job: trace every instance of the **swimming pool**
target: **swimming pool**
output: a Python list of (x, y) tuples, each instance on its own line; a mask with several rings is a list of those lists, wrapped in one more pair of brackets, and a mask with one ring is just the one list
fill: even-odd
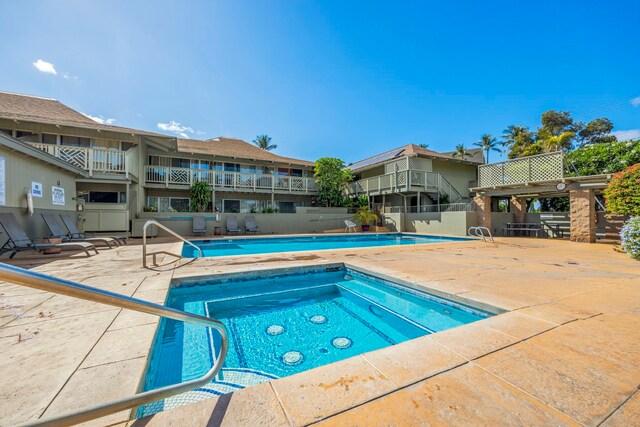
[[(338, 249), (384, 246), (408, 245), (472, 240), (468, 238), (449, 237), (393, 233), (383, 233), (379, 234), (361, 234), (330, 236), (271, 237), (245, 238), (230, 238), (226, 239), (191, 241), (197, 246), (201, 248), (205, 257), (258, 254), (315, 250)], [(196, 257), (197, 251), (189, 245), (184, 244), (182, 252), (183, 257), (192, 258)]]
[[(491, 315), (478, 309), (434, 296), (342, 265), (343, 264), (232, 274), (174, 283), (167, 297), (167, 306), (219, 319), (227, 326), (229, 333), (229, 350), (223, 366), (215, 381), (197, 390), (147, 405), (139, 411), (142, 416), (293, 374), (443, 330), (482, 319)], [(145, 379), (145, 391), (197, 378), (207, 372), (213, 364), (220, 346), (220, 337), (215, 331), (163, 318), (158, 329)]]

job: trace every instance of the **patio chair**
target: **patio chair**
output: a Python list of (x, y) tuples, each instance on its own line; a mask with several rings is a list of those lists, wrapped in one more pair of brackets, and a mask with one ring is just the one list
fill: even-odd
[(50, 237), (59, 238), (64, 242), (88, 242), (94, 245), (101, 244), (106, 246), (110, 249), (114, 246), (119, 246), (118, 242), (114, 239), (108, 238), (71, 238), (63, 229), (58, 222), (54, 214), (47, 214), (43, 213), (41, 215), (50, 232)]
[(65, 250), (81, 250), (85, 252), (87, 256), (91, 256), (88, 250), (93, 250), (97, 255), (98, 251), (93, 244), (86, 242), (70, 242), (57, 244), (47, 243), (36, 243), (31, 239), (27, 235), (17, 220), (13, 213), (0, 213), (0, 224), (5, 231), (8, 238), (7, 242), (0, 248), (0, 255), (6, 252), (12, 252), (9, 258), (12, 259), (18, 252), (27, 251), (43, 251), (47, 249), (59, 248)]
[(238, 228), (237, 218), (234, 216), (229, 216), (226, 221), (226, 228), (227, 234), (233, 234), (231, 233), (239, 234), (241, 231), (239, 227)]
[(255, 234), (260, 232), (259, 228), (256, 223), (255, 217), (253, 216), (247, 216), (245, 219), (245, 231), (247, 234), (252, 233), (250, 234)]
[(206, 222), (205, 217), (201, 216), (194, 216), (192, 220), (192, 233), (193, 235), (200, 234), (206, 235)]
[(347, 233), (351, 231), (356, 232), (357, 232), (357, 224), (349, 220), (345, 220), (344, 222), (346, 226), (345, 231), (345, 233)]
[[(60, 216), (64, 224), (69, 231), (68, 237), (72, 239), (87, 239), (86, 234), (79, 231), (74, 220), (68, 215), (61, 215)], [(118, 235), (114, 236), (104, 236), (100, 238), (108, 238), (112, 239), (116, 241), (118, 245), (122, 244), (126, 245), (127, 243), (126, 236), (121, 236)]]

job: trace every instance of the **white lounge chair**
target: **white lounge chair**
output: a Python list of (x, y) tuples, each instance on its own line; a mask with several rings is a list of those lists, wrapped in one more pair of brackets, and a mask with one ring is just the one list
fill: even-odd
[(345, 233), (347, 233), (351, 231), (356, 232), (357, 232), (357, 224), (349, 220), (345, 220), (344, 222), (346, 226), (345, 231)]
[(193, 235), (200, 234), (206, 235), (206, 222), (205, 217), (201, 216), (194, 216), (192, 220), (192, 233)]
[(240, 234), (241, 230), (238, 226), (237, 219), (235, 216), (228, 216), (226, 222), (226, 228), (227, 234), (232, 234), (232, 233), (236, 234)]

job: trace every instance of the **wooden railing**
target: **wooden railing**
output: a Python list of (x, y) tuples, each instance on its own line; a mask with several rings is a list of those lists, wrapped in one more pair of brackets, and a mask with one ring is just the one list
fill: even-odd
[(93, 173), (126, 174), (130, 172), (127, 152), (123, 151), (100, 148), (91, 148), (67, 146), (63, 146), (48, 144), (32, 143), (31, 145), (68, 163), (89, 172), (91, 176)]
[(316, 194), (315, 179), (304, 177), (284, 176), (238, 172), (217, 171), (175, 167), (153, 166), (146, 165), (145, 170), (145, 182), (152, 184), (163, 184), (167, 187), (172, 186), (190, 186), (199, 181), (205, 181), (215, 189), (235, 191), (235, 190), (244, 191), (250, 190), (256, 192), (281, 192), (297, 194)]

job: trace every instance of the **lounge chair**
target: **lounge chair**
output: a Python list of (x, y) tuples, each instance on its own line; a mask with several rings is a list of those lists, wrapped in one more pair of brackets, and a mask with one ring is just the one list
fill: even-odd
[(206, 230), (207, 232), (205, 218), (202, 216), (195, 216), (193, 217), (192, 226), (192, 231), (193, 235), (200, 234), (206, 235)]
[(345, 220), (344, 222), (346, 226), (345, 231), (345, 233), (347, 233), (351, 231), (356, 232), (357, 232), (357, 224), (349, 220)]
[(226, 221), (226, 228), (227, 234), (231, 234), (233, 233), (238, 234), (242, 231), (241, 230), (238, 226), (237, 219), (235, 216), (229, 216)]
[(115, 246), (119, 246), (117, 240), (108, 237), (102, 238), (71, 238), (68, 233), (65, 232), (58, 222), (54, 214), (47, 214), (43, 213), (41, 215), (50, 232), (50, 237), (59, 238), (64, 242), (88, 242), (93, 244), (94, 246), (98, 244), (106, 245), (110, 249)]
[(248, 235), (250, 233), (255, 234), (260, 232), (259, 228), (256, 223), (255, 217), (251, 216), (247, 216), (245, 219), (245, 231)]
[[(68, 237), (72, 239), (87, 239), (85, 233), (80, 232), (76, 225), (75, 221), (68, 215), (61, 215), (60, 216), (64, 224), (69, 231)], [(127, 244), (126, 237), (124, 236), (102, 236), (105, 238), (109, 238), (114, 240), (119, 244)]]
[(12, 259), (18, 252), (27, 251), (42, 251), (48, 249), (57, 248), (71, 250), (81, 250), (85, 252), (87, 256), (91, 256), (88, 250), (93, 250), (97, 255), (98, 251), (93, 244), (86, 242), (71, 242), (58, 244), (44, 243), (36, 243), (31, 239), (27, 235), (17, 220), (13, 213), (0, 213), (0, 224), (5, 231), (8, 238), (7, 242), (0, 248), (0, 254), (7, 252), (12, 252), (9, 258)]

